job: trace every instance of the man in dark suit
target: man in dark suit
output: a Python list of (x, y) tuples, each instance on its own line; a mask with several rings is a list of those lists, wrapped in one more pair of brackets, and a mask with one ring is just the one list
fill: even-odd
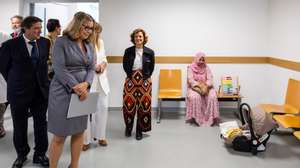
[(42, 25), (42, 20), (34, 16), (30, 16), (23, 19), (22, 26), (24, 34), (14, 39), (9, 40), (2, 44), (2, 47), (0, 53), (0, 71), (7, 82), (7, 98), (10, 103), (13, 122), (13, 141), (17, 154), (17, 158), (13, 164), (12, 168), (21, 168), (27, 159), (27, 155), (30, 150), (28, 143), (27, 131), (28, 125), (28, 111), (30, 110), (33, 116), (34, 128), (35, 146), (34, 150), (33, 163), (39, 164), (46, 167), (49, 167), (49, 161), (45, 154), (48, 147), (47, 126), (46, 115), (48, 99), (49, 86), (49, 82), (47, 74), (47, 60), (49, 52), (50, 41), (40, 36)]

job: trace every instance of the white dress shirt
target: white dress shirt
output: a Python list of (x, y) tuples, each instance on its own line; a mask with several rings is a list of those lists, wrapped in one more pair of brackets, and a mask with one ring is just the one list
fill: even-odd
[(136, 54), (132, 70), (135, 70), (142, 69), (142, 63), (143, 49), (141, 48), (136, 48), (135, 51), (136, 49)]
[[(32, 48), (33, 48), (31, 44), (28, 43), (31, 41), (33, 41), (31, 40), (27, 39), (25, 35), (23, 33), (23, 36), (25, 40), (26, 46), (28, 50), (29, 55), (31, 58), (31, 52)], [(34, 41), (36, 42), (36, 40), (33, 40)]]

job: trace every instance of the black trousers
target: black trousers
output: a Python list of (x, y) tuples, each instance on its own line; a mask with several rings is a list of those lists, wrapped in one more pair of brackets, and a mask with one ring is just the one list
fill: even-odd
[(34, 140), (35, 144), (34, 151), (35, 149), (34, 155), (45, 155), (48, 148), (48, 141), (47, 126), (46, 115), (48, 104), (48, 100), (43, 97), (41, 92), (39, 88), (36, 88), (34, 94), (33, 98), (27, 102), (18, 103), (10, 102), (11, 107), (11, 111), (13, 123), (13, 142), (18, 156), (27, 156), (30, 150), (28, 143), (28, 131), (27, 133), (28, 125), (28, 115), (29, 109), (32, 114), (34, 127)]

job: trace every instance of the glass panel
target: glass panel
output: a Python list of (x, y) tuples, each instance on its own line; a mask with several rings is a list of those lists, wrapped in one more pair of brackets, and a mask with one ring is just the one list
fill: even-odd
[(46, 26), (47, 20), (51, 18), (54, 19), (59, 19), (63, 31), (67, 25), (71, 20), (75, 12), (81, 11), (85, 12), (91, 15), (94, 19), (98, 21), (99, 19), (99, 3), (87, 3), (83, 2), (85, 3), (35, 3), (34, 6), (34, 16), (36, 16), (42, 19), (43, 21), (43, 28), (42, 35), (44, 36), (47, 32)]

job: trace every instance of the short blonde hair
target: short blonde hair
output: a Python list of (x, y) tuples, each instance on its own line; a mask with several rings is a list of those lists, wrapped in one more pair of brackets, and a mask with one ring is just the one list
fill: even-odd
[[(79, 37), (79, 33), (80, 29), (84, 23), (90, 21), (94, 22), (94, 20), (90, 15), (83, 12), (78, 12), (74, 14), (73, 18), (69, 24), (68, 24), (67, 28), (63, 31), (63, 35), (65, 35), (69, 37), (69, 38), (73, 40), (77, 40)], [(92, 35), (94, 33), (91, 33), (91, 35), (85, 40), (89, 42), (92, 41)]]
[(139, 28), (136, 29), (132, 32), (130, 36), (131, 37), (131, 41), (135, 46), (134, 38), (135, 34), (140, 33), (138, 32), (142, 32), (143, 36), (144, 36), (144, 40), (143, 45), (145, 45), (148, 41), (148, 37), (146, 33), (143, 29)]

